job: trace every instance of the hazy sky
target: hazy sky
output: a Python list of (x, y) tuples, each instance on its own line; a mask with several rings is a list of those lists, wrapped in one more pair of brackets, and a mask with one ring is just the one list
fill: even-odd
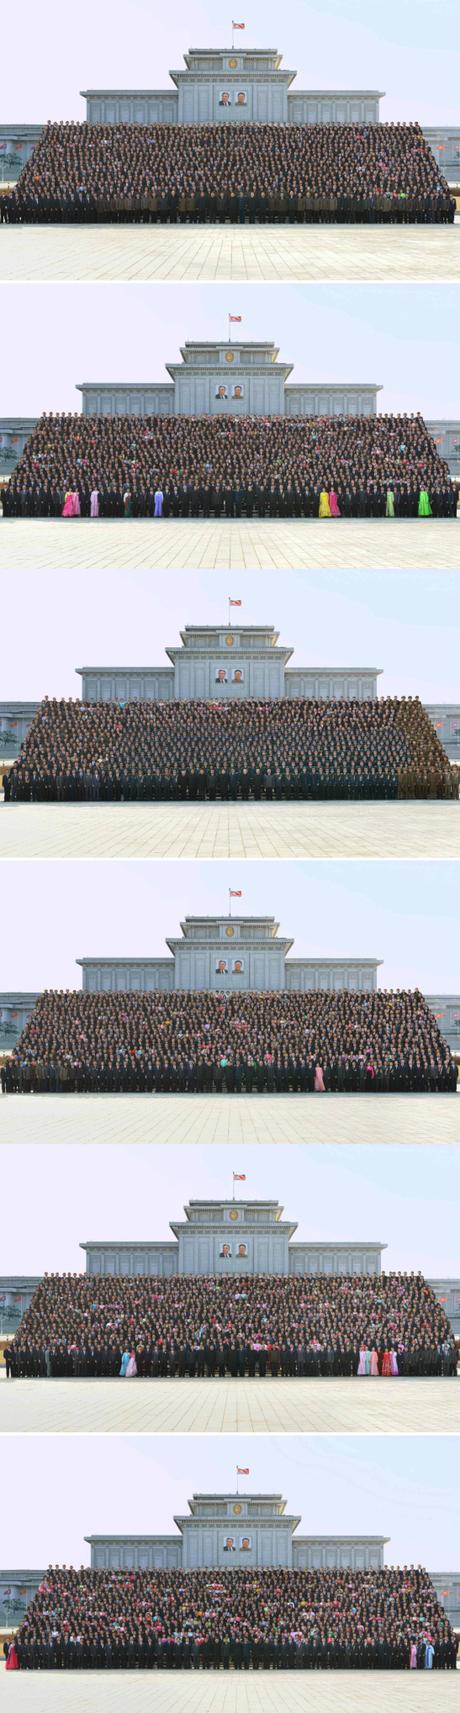
[(359, 665), (383, 668), (379, 694), (418, 694), (427, 702), (459, 700), (459, 629), (456, 573), (398, 572), (378, 573), (292, 570), (288, 579), (275, 572), (255, 573), (247, 571), (178, 572), (162, 582), (160, 603), (157, 582), (148, 571), (100, 571), (97, 575), (79, 570), (76, 574), (47, 571), (21, 573), (19, 585), (28, 617), (27, 628), (17, 626), (18, 578), (0, 577), (2, 628), (9, 641), (1, 661), (0, 698), (39, 700), (44, 695), (80, 696), (82, 686), (74, 668), (91, 665), (167, 665), (165, 647), (178, 644), (185, 623), (218, 624), (226, 619), (228, 593), (244, 601), (238, 617), (243, 624), (273, 623), (280, 633), (280, 644), (294, 648), (289, 665)]
[(460, 1514), (457, 1438), (452, 1437), (295, 1436), (201, 1436), (29, 1436), (26, 1446), (19, 1436), (2, 1438), (2, 1464), (7, 1477), (2, 1484), (2, 1561), (5, 1568), (45, 1567), (49, 1562), (89, 1563), (90, 1553), (83, 1536), (98, 1533), (176, 1533), (173, 1516), (188, 1514), (188, 1501), (194, 1492), (234, 1492), (236, 1463), (250, 1468), (250, 1477), (242, 1480), (246, 1493), (282, 1492), (289, 1514), (300, 1515), (299, 1533), (379, 1534), (391, 1537), (386, 1548), (386, 1563), (423, 1563), (431, 1570), (455, 1570), (459, 1558)]
[(460, 971), (459, 900), (460, 864), (437, 862), (238, 862), (88, 861), (2, 863), (3, 918), (2, 923), (1, 988), (33, 991), (46, 987), (80, 987), (82, 975), (75, 962), (76, 957), (167, 955), (165, 936), (178, 937), (183, 916), (227, 913), (229, 887), (242, 889), (241, 914), (274, 915), (280, 923), (280, 935), (294, 938), (293, 956), (364, 956), (384, 959), (384, 969), (379, 972), (382, 987), (418, 986), (427, 993), (458, 992)]
[[(243, 7), (246, 34), (235, 39), (247, 48), (279, 48), (286, 67), (298, 72), (296, 88), (374, 88), (387, 93), (380, 113), (385, 120), (417, 118), (427, 124), (458, 123), (458, 12), (456, 0), (371, 0), (308, 0), (292, 0), (280, 10), (276, 0), (251, 0), (250, 8)], [(168, 70), (183, 66), (183, 55), (189, 47), (231, 47), (231, 9), (196, 0), (191, 13), (184, 0), (175, 0), (174, 8), (164, 14), (144, 0), (132, 0), (129, 10), (129, 28), (123, 0), (79, 0), (78, 29), (72, 32), (71, 52), (63, 52), (62, 13), (58, 0), (41, 0), (40, 8), (26, 0), (19, 15), (7, 6), (2, 24), (4, 79), (1, 104), (2, 120), (37, 122), (52, 118), (85, 118), (85, 105), (78, 92), (91, 87), (172, 88)]]
[(170, 1221), (183, 1220), (183, 1209), (189, 1200), (231, 1198), (233, 1172), (244, 1168), (247, 1182), (239, 1187), (241, 1196), (278, 1200), (285, 1209), (285, 1219), (298, 1221), (294, 1241), (374, 1241), (388, 1244), (381, 1259), (384, 1270), (422, 1270), (429, 1278), (458, 1276), (458, 1209), (460, 1202), (460, 1148), (298, 1145), (293, 1150), (267, 1144), (263, 1150), (250, 1144), (186, 1149), (177, 1145), (94, 1146), (90, 1150), (72, 1146), (8, 1146), (2, 1149), (3, 1181), (21, 1181), (20, 1219), (3, 1222), (0, 1255), (0, 1274), (33, 1275), (48, 1271), (86, 1271), (86, 1259), (79, 1242), (93, 1240), (171, 1241)]
[(2, 323), (9, 336), (3, 340), (0, 385), (0, 415), (37, 415), (44, 410), (81, 410), (81, 396), (76, 390), (77, 382), (168, 381), (164, 364), (179, 360), (180, 348), (186, 340), (227, 340), (229, 312), (242, 314), (241, 337), (246, 340), (272, 339), (280, 348), (280, 360), (295, 365), (291, 383), (308, 381), (374, 383), (382, 385), (378, 407), (384, 411), (421, 411), (427, 418), (458, 418), (460, 405), (460, 288), (455, 285), (424, 286), (346, 285), (176, 285), (44, 285), (2, 286)]

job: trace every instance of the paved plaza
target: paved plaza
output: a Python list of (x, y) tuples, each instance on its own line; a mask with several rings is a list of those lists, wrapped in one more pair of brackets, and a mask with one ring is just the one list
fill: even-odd
[(0, 1668), (0, 1710), (16, 1713), (128, 1713), (151, 1713), (153, 1704), (157, 1713), (349, 1713), (419, 1713), (451, 1713), (458, 1708), (458, 1672), (282, 1672), (144, 1672), (33, 1672), (7, 1674)]
[(158, 282), (271, 281), (451, 282), (460, 280), (460, 220), (457, 216), (454, 226), (313, 225), (303, 226), (274, 224), (270, 226), (161, 225), (15, 226), (0, 228), (0, 280), (4, 282), (25, 281), (154, 281)]
[(153, 858), (158, 859), (298, 859), (315, 858), (344, 859), (385, 858), (458, 859), (460, 855), (460, 806), (458, 802), (362, 803), (189, 803), (158, 803), (8, 804), (0, 815), (0, 859), (84, 858), (99, 859)]
[(453, 1433), (460, 1431), (460, 1379), (279, 1379), (137, 1380), (132, 1383), (117, 1379), (33, 1380), (7, 1381), (2, 1368), (0, 1391), (0, 1433), (152, 1433), (173, 1434), (370, 1433), (374, 1434)]
[(357, 1094), (321, 1096), (253, 1094), (249, 1095), (123, 1095), (13, 1095), (0, 1097), (0, 1143), (123, 1143), (230, 1144), (242, 1147), (245, 1143), (302, 1144), (376, 1143), (383, 1144), (448, 1144), (460, 1142), (460, 1098), (450, 1094), (365, 1095)]
[(61, 520), (28, 519), (0, 520), (0, 570), (86, 570), (141, 569), (163, 571), (179, 569), (231, 570), (344, 569), (442, 571), (459, 568), (460, 532), (456, 519), (343, 519), (339, 520), (257, 519), (250, 520), (204, 519)]

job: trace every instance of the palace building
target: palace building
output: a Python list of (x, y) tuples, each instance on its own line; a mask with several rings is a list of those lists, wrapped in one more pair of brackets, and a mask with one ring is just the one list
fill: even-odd
[[(371, 665), (290, 666), (294, 648), (280, 644), (280, 632), (271, 625), (244, 625), (239, 622), (219, 625), (185, 625), (180, 634), (180, 643), (165, 648), (169, 665), (90, 665), (76, 667), (82, 701), (90, 703), (118, 701), (244, 700), (248, 698), (268, 700), (301, 698), (332, 701), (353, 700), (363, 701), (376, 700), (381, 689), (382, 668)], [(18, 700), (0, 703), (0, 761), (7, 762), (16, 758), (40, 704)], [(460, 761), (460, 706), (440, 703), (424, 705), (449, 759)]]
[[(189, 417), (287, 419), (337, 418), (366, 419), (378, 417), (378, 397), (383, 387), (378, 381), (318, 382), (292, 382), (293, 364), (279, 361), (279, 349), (272, 340), (248, 341), (228, 338), (221, 341), (186, 341), (180, 349), (180, 361), (165, 364), (169, 381), (82, 381), (75, 386), (81, 397), (82, 416), (109, 418), (131, 416), (142, 420), (147, 417)], [(39, 419), (0, 416), (0, 485), (14, 473)], [(453, 482), (460, 477), (460, 420), (425, 422), (438, 456), (446, 462)]]
[[(267, 123), (303, 125), (318, 124), (374, 124), (382, 119), (380, 105), (385, 93), (380, 89), (296, 88), (296, 71), (283, 66), (283, 56), (275, 49), (246, 48), (238, 45), (225, 48), (190, 49), (184, 55), (184, 66), (170, 71), (171, 88), (110, 89), (94, 88), (81, 91), (87, 124), (222, 124)], [(41, 124), (12, 123), (0, 125), (0, 182), (16, 182), (44, 128)], [(452, 186), (460, 182), (460, 127), (437, 125), (423, 127), (423, 133), (440, 168)]]
[[(354, 1571), (381, 1570), (385, 1568), (385, 1549), (390, 1539), (380, 1534), (358, 1535), (305, 1535), (297, 1533), (302, 1520), (299, 1514), (291, 1514), (281, 1493), (196, 1493), (189, 1499), (187, 1512), (174, 1516), (175, 1533), (158, 1535), (92, 1534), (84, 1538), (90, 1550), (90, 1565), (92, 1570), (220, 1570), (231, 1568), (321, 1570), (349, 1569)], [(0, 1608), (10, 1612), (10, 1623), (19, 1623), (46, 1573), (42, 1570), (0, 1570)], [(460, 1626), (460, 1573), (437, 1572), (430, 1573), (431, 1583), (453, 1626)]]
[[(75, 960), (82, 972), (82, 991), (89, 994), (131, 992), (152, 993), (185, 992), (232, 993), (259, 992), (263, 993), (320, 991), (333, 994), (345, 991), (371, 994), (378, 988), (377, 972), (383, 961), (375, 957), (321, 958), (290, 958), (294, 939), (279, 936), (279, 925), (273, 916), (222, 915), (205, 917), (186, 916), (180, 925), (180, 935), (166, 940), (170, 955), (165, 957), (119, 958), (82, 957)], [(15, 1047), (36, 1003), (37, 994), (0, 993), (0, 1026), (7, 1051)], [(460, 1051), (460, 996), (425, 996), (435, 1014), (440, 1030), (454, 1053)]]

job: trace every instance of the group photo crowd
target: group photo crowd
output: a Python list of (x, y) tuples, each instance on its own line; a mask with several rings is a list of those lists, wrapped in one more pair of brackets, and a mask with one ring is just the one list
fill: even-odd
[(422, 1274), (387, 1273), (374, 1276), (278, 1276), (245, 1274), (243, 1256), (240, 1274), (195, 1276), (44, 1274), (5, 1354), (8, 1378), (116, 1377), (133, 1378), (352, 1377), (457, 1376), (457, 1347), (446, 1312)]
[(433, 1012), (420, 990), (336, 991), (227, 992), (224, 983), (238, 982), (238, 969), (232, 977), (222, 969), (222, 992), (193, 991), (149, 992), (99, 992), (46, 990), (37, 1000), (16, 1047), (1, 1068), (2, 1093), (79, 1092), (317, 1092), (456, 1092), (456, 1065)]
[(333, 124), (248, 123), (240, 124), (99, 124), (71, 122), (47, 123), (14, 189), (0, 200), (0, 218), (4, 223), (133, 222), (252, 222), (445, 224), (454, 222), (456, 202), (418, 123)]
[(38, 419), (2, 495), (3, 517), (123, 518), (279, 516), (336, 519), (340, 517), (456, 517), (457, 497), (447, 463), (441, 456), (421, 414), (365, 416), (199, 416), (117, 415), (109, 416), (46, 413)]
[(59, 1669), (269, 1669), (455, 1670), (458, 1642), (426, 1569), (419, 1567), (391, 1567), (370, 1571), (225, 1568), (221, 1570), (120, 1571), (52, 1566), (45, 1574), (21, 1624), (13, 1645), (10, 1669), (40, 1670)]
[(4, 802), (176, 800), (199, 801), (358, 798), (369, 799), (458, 798), (457, 780), (430, 718), (418, 698), (382, 698), (366, 701), (297, 699), (218, 701), (185, 700), (88, 703), (79, 699), (43, 699), (15, 762), (4, 776)]

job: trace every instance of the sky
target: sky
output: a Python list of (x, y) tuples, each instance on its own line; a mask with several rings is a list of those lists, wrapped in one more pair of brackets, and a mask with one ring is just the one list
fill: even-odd
[(280, 631), (279, 643), (294, 648), (289, 666), (374, 666), (384, 670), (379, 682), (379, 695), (418, 695), (426, 702), (460, 700), (457, 573), (399, 572), (378, 573), (322, 571), (318, 573), (292, 570), (287, 580), (275, 572), (253, 573), (247, 571), (177, 572), (163, 584), (159, 603), (157, 584), (148, 571), (111, 571), (67, 573), (41, 570), (21, 573), (21, 596), (28, 614), (27, 628), (17, 626), (17, 580), (3, 575), (1, 595), (2, 629), (9, 643), (1, 658), (0, 700), (39, 700), (45, 695), (80, 697), (81, 683), (76, 666), (167, 666), (165, 647), (180, 643), (180, 632), (186, 624), (218, 624), (226, 619), (228, 593), (244, 602), (239, 618), (243, 624), (272, 624)]
[(427, 1278), (456, 1277), (459, 1271), (458, 1238), (458, 1208), (460, 1204), (460, 1149), (393, 1146), (301, 1146), (289, 1150), (276, 1145), (238, 1147), (234, 1144), (185, 1149), (181, 1146), (129, 1145), (129, 1159), (125, 1146), (93, 1145), (89, 1151), (76, 1145), (5, 1146), (2, 1151), (3, 1183), (21, 1180), (20, 1219), (3, 1222), (0, 1256), (1, 1275), (40, 1275), (46, 1271), (86, 1271), (86, 1258), (79, 1246), (84, 1241), (171, 1241), (170, 1221), (183, 1220), (183, 1209), (190, 1200), (230, 1198), (233, 1190), (232, 1173), (244, 1166), (247, 1182), (238, 1190), (242, 1198), (280, 1201), (286, 1220), (298, 1221), (294, 1241), (376, 1241), (387, 1245), (382, 1256), (383, 1270), (423, 1271)]
[(460, 970), (459, 900), (460, 896), (460, 865), (454, 862), (358, 862), (184, 861), (99, 861), (2, 863), (3, 908), (0, 985), (3, 990), (34, 991), (47, 987), (62, 988), (81, 987), (81, 973), (74, 960), (79, 957), (135, 957), (168, 955), (164, 937), (178, 937), (183, 916), (228, 913), (228, 888), (242, 889), (241, 915), (273, 915), (280, 923), (280, 936), (295, 939), (291, 956), (367, 957), (385, 959), (379, 985), (386, 987), (420, 987), (424, 993), (458, 993)]
[(427, 419), (458, 419), (460, 406), (460, 287), (456, 285), (387, 285), (201, 284), (36, 285), (32, 293), (27, 285), (2, 286), (2, 324), (9, 334), (3, 341), (0, 383), (0, 416), (34, 416), (45, 410), (81, 411), (81, 396), (75, 388), (83, 382), (166, 382), (165, 364), (180, 360), (180, 349), (187, 340), (227, 340), (229, 312), (242, 315), (241, 337), (245, 340), (273, 340), (280, 350), (280, 361), (294, 364), (290, 382), (376, 383), (384, 387), (378, 398), (380, 411), (421, 411)]
[[(458, 123), (458, 87), (459, 73), (457, 0), (371, 0), (292, 0), (283, 7), (281, 19), (277, 0), (254, 0), (244, 11), (245, 35), (236, 40), (247, 48), (279, 48), (285, 67), (297, 71), (296, 88), (377, 88), (387, 93), (380, 110), (384, 120), (419, 119), (423, 124)], [(85, 119), (85, 105), (78, 92), (93, 87), (170, 88), (169, 69), (181, 67), (188, 47), (231, 48), (230, 8), (195, 0), (192, 13), (185, 0), (175, 0), (174, 9), (153, 9), (148, 0), (131, 0), (128, 28), (123, 0), (79, 0), (78, 28), (72, 32), (71, 52), (63, 52), (62, 9), (58, 0), (41, 0), (40, 7), (26, 0), (19, 13), (9, 6), (2, 21), (2, 45), (5, 74), (0, 106), (3, 121), (43, 122), (50, 118)]]
[(236, 1464), (250, 1468), (250, 1477), (242, 1480), (241, 1491), (283, 1493), (289, 1514), (300, 1515), (299, 1534), (375, 1534), (390, 1537), (386, 1550), (386, 1563), (424, 1563), (429, 1570), (455, 1571), (459, 1559), (460, 1501), (458, 1478), (458, 1443), (455, 1436), (437, 1437), (198, 1435), (178, 1436), (28, 1436), (26, 1457), (21, 1437), (5, 1436), (2, 1445), (2, 1462), (8, 1477), (2, 1484), (2, 1560), (4, 1568), (45, 1568), (48, 1563), (90, 1563), (90, 1551), (83, 1536), (100, 1533), (176, 1533), (173, 1516), (188, 1514), (188, 1501), (194, 1492), (235, 1492)]

